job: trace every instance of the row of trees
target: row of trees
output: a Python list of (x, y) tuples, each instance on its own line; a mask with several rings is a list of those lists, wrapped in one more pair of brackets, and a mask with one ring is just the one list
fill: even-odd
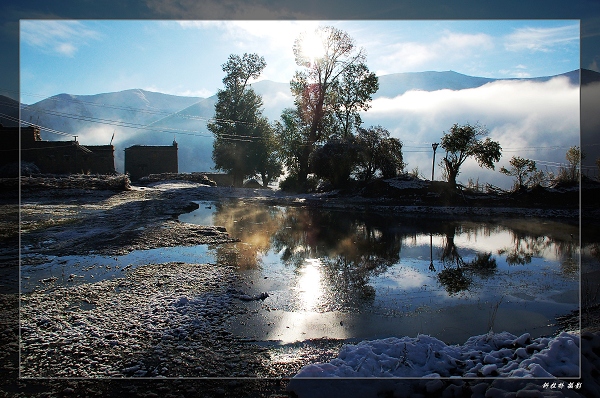
[[(250, 88), (249, 82), (259, 77), (266, 66), (264, 58), (256, 54), (232, 55), (222, 67), (227, 76), (223, 79), (224, 89), (218, 91), (214, 120), (207, 127), (215, 136), (212, 157), (216, 167), (233, 175), (234, 185), (240, 185), (244, 179), (259, 175), (264, 186), (285, 172), (287, 176), (281, 187), (305, 191), (309, 184), (308, 177), (311, 173), (330, 182), (335, 187), (341, 187), (352, 178), (366, 181), (379, 176), (389, 178), (403, 172), (405, 165), (402, 155), (402, 143), (381, 126), (362, 127), (360, 112), (369, 109), (372, 96), (379, 88), (378, 78), (367, 68), (365, 50), (356, 47), (353, 40), (347, 33), (333, 27), (319, 27), (313, 32), (304, 33), (296, 39), (293, 48), (296, 63), (301, 69), (296, 72), (291, 82), (294, 106), (283, 111), (279, 120), (271, 124), (262, 113), (263, 99)], [(479, 125), (455, 124), (441, 138), (440, 146), (446, 151), (441, 161), (445, 179), (454, 186), (462, 164), (469, 158), (475, 158), (481, 167), (494, 169), (494, 163), (501, 159), (501, 146), (489, 138), (487, 129)], [(517, 177), (517, 187), (523, 187), (541, 177), (533, 161), (513, 156), (510, 169), (502, 168), (501, 173)], [(570, 154), (579, 159), (581, 154)]]
[(506, 175), (515, 177), (515, 181), (514, 190), (520, 190), (526, 188), (542, 185), (549, 182), (556, 183), (575, 183), (579, 180), (581, 172), (580, 168), (581, 164), (581, 160), (585, 157), (578, 146), (572, 146), (567, 151), (565, 157), (568, 166), (559, 168), (557, 173), (545, 172), (538, 169), (535, 161), (517, 156), (513, 156), (509, 162), (510, 168), (502, 167), (499, 171)]

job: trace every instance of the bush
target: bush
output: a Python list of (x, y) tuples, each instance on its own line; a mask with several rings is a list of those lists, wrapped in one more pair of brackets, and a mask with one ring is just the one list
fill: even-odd
[(320, 179), (314, 176), (309, 175), (305, 184), (301, 184), (298, 180), (298, 176), (294, 174), (290, 174), (284, 179), (280, 182), (279, 187), (282, 191), (296, 193), (308, 193), (317, 191), (317, 188), (321, 181)]
[(311, 155), (310, 162), (310, 166), (314, 173), (319, 177), (329, 180), (335, 188), (340, 188), (346, 185), (349, 180), (351, 175), (355, 168), (358, 160), (359, 149), (353, 137), (345, 139), (337, 139), (331, 140), (321, 147), (316, 149)]

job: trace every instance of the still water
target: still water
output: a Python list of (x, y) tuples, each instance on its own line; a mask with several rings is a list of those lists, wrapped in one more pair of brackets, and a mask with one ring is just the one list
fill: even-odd
[(235, 334), (258, 341), (284, 343), (323, 338), (357, 340), (409, 335), (430, 334), (450, 344), (464, 343), (469, 336), (495, 331), (508, 331), (517, 335), (528, 332), (534, 337), (553, 334), (556, 330), (554, 317), (579, 308), (579, 262), (578, 227), (549, 220), (507, 219), (485, 222), (441, 220), (426, 216), (406, 217), (396, 214), (378, 214), (352, 213), (296, 207), (267, 206), (237, 201), (223, 202), (200, 202), (197, 210), (179, 217), (182, 222), (225, 226), (228, 232), (241, 242), (208, 249), (203, 255), (214, 255), (214, 260), (237, 264), (248, 295), (268, 292), (268, 298), (246, 302), (250, 312), (230, 320), (229, 327)]

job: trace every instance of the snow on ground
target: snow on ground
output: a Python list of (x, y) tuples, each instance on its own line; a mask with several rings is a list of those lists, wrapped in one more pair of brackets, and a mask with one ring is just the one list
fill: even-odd
[(462, 346), (454, 345), (449, 346), (436, 338), (426, 335), (419, 335), (415, 338), (407, 337), (398, 338), (394, 337), (385, 339), (361, 342), (355, 345), (345, 345), (339, 353), (338, 357), (328, 363), (306, 365), (295, 377), (448, 377), (455, 376), (468, 377), (493, 376), (542, 378), (547, 377), (577, 377), (579, 373), (579, 336), (564, 332), (555, 338), (543, 338), (531, 339), (529, 332), (518, 337), (506, 332), (502, 332), (470, 337)]
[(544, 337), (532, 339), (528, 332), (518, 337), (507, 332), (491, 333), (471, 337), (462, 345), (448, 345), (433, 337), (426, 335), (365, 341), (342, 347), (337, 357), (327, 363), (314, 363), (303, 367), (289, 383), (288, 389), (301, 398), (339, 397), (348, 398), (359, 397), (364, 398), (386, 396), (400, 397), (431, 396), (454, 397), (468, 396), (477, 397), (571, 397), (600, 396), (600, 385), (597, 376), (600, 365), (600, 333), (595, 334), (586, 332), (580, 335), (564, 332), (554, 338)]

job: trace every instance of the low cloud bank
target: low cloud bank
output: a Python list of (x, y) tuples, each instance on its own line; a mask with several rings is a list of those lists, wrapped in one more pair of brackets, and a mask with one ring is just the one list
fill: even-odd
[[(420, 91), (411, 91), (394, 98), (382, 98), (374, 100), (371, 109), (362, 116), (365, 126), (381, 124), (404, 143), (405, 160), (409, 170), (418, 167), (427, 178), (431, 178), (432, 156), (431, 142), (439, 142), (444, 133), (455, 123), (478, 123), (487, 127), (490, 132), (490, 138), (499, 142), (503, 149), (503, 156), (494, 171), (481, 170), (475, 161), (467, 161), (458, 179), (465, 184), (469, 178), (508, 188), (512, 185), (512, 179), (501, 174), (497, 170), (507, 164), (513, 155), (540, 161), (538, 165), (555, 169), (554, 163), (565, 163), (565, 152), (571, 145), (579, 145), (579, 103), (579, 87), (570, 84), (567, 78), (558, 77), (546, 82), (518, 81), (496, 81), (477, 88), (454, 91), (444, 90), (430, 92)], [(441, 178), (438, 160), (444, 155), (439, 149), (436, 158), (436, 179)]]

